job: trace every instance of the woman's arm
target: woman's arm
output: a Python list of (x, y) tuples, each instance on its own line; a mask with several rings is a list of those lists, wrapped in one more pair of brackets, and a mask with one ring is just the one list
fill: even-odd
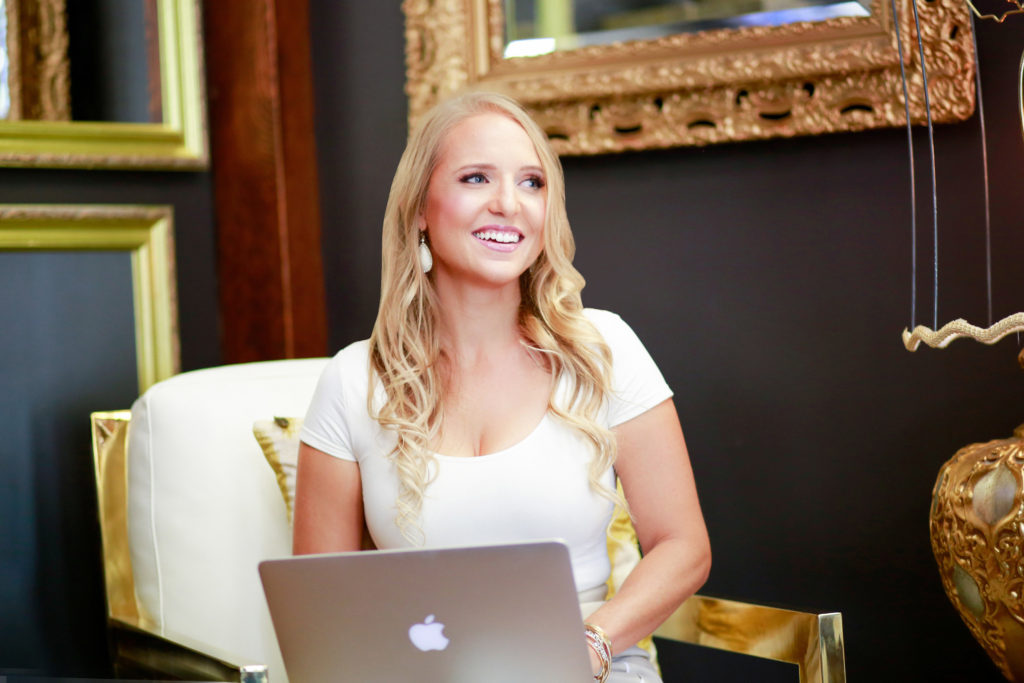
[(294, 513), (293, 553), (297, 555), (330, 552), (360, 550), (363, 525), (363, 509), (359, 463), (331, 456), (304, 443), (300, 443), (297, 468)]
[(618, 453), (615, 468), (624, 490), (644, 556), (612, 599), (592, 614), (587, 621), (602, 628), (611, 639), (613, 653), (620, 652), (651, 633), (687, 598), (697, 591), (707, 578), (711, 562), (710, 546), (684, 438), (673, 402), (668, 399), (648, 411), (614, 428), (618, 442)]

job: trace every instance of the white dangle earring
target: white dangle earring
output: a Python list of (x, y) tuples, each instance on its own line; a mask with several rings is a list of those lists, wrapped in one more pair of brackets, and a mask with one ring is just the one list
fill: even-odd
[(428, 245), (426, 243), (426, 239), (425, 232), (421, 230), (418, 251), (419, 249), (419, 260), (423, 273), (429, 273), (432, 268), (433, 262), (432, 255)]

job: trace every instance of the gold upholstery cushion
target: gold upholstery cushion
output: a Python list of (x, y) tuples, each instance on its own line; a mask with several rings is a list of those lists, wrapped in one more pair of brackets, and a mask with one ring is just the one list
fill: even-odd
[[(295, 481), (299, 444), (299, 432), (303, 422), (302, 418), (275, 417), (256, 421), (253, 425), (253, 432), (269, 464), (274, 472), (287, 510), (289, 522), (293, 520)], [(629, 516), (621, 506), (616, 506), (608, 532), (607, 545), (611, 566), (611, 573), (607, 582), (608, 598), (612, 597), (641, 558), (637, 536)], [(649, 635), (637, 644), (646, 650), (655, 662), (656, 652), (652, 639)]]
[[(607, 547), (611, 565), (611, 571), (607, 584), (607, 599), (613, 597), (641, 558), (638, 539), (629, 515), (620, 505), (616, 505), (608, 531)], [(656, 650), (652, 636), (647, 636), (636, 644), (646, 651), (653, 662), (657, 665)], [(621, 483), (618, 483), (618, 493), (622, 495)]]
[(272, 419), (257, 420), (253, 425), (253, 432), (263, 452), (264, 456), (274, 472), (287, 510), (289, 524), (293, 519), (295, 483), (299, 444), (299, 431), (302, 425), (302, 418), (276, 417)]

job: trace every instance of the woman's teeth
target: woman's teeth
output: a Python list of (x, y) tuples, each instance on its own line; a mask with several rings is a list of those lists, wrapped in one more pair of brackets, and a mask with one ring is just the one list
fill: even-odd
[(494, 241), (502, 243), (518, 243), (521, 239), (521, 234), (514, 232), (487, 230), (475, 232), (474, 234), (478, 239)]

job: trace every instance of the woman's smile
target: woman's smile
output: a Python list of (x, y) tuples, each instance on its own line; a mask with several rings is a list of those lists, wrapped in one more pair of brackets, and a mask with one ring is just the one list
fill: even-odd
[(488, 248), (503, 252), (509, 252), (514, 251), (523, 240), (523, 235), (518, 229), (505, 226), (487, 226), (471, 233)]

